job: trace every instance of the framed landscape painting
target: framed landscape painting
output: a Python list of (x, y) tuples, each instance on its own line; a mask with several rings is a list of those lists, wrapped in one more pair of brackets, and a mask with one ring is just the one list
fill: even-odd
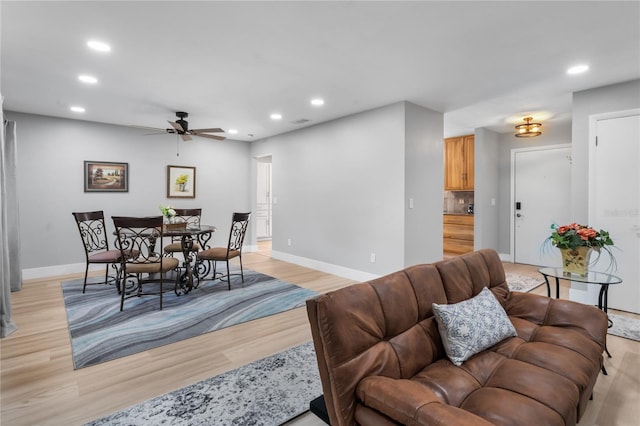
[(167, 167), (167, 198), (195, 198), (196, 192), (196, 167), (169, 165)]
[(127, 163), (105, 162), (93, 161), (84, 161), (84, 192), (128, 192), (128, 178), (129, 172)]

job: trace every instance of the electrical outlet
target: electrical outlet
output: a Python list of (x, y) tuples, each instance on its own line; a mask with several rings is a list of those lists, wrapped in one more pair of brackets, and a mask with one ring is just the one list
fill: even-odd
[(376, 261), (376, 255), (375, 253), (371, 253), (370, 256), (370, 261), (371, 263), (375, 263)]
[(287, 245), (290, 246), (292, 245), (292, 241), (290, 237), (287, 241)]

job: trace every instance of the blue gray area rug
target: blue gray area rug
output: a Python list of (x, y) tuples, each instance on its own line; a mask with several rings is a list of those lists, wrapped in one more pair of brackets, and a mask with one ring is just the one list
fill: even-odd
[(177, 296), (173, 291), (164, 293), (163, 310), (159, 311), (159, 296), (136, 297), (125, 300), (125, 310), (120, 312), (120, 297), (113, 285), (97, 285), (87, 286), (86, 293), (82, 293), (82, 279), (63, 282), (62, 287), (71, 338), (74, 365), (76, 369), (115, 359), (220, 329), (304, 306), (306, 300), (316, 295), (314, 291), (303, 288), (254, 271), (244, 270), (245, 282), (239, 277), (232, 277), (231, 292), (227, 288), (226, 282), (214, 281), (202, 281), (199, 287), (186, 295)]
[(309, 402), (322, 394), (322, 389), (312, 342), (304, 344), (186, 387), (160, 396), (143, 403), (86, 424), (91, 426), (108, 425), (112, 426), (145, 425), (232, 425), (273, 426), (281, 424), (309, 410)]

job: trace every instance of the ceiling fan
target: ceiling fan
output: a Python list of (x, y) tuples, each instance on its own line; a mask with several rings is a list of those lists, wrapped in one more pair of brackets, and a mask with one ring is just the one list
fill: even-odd
[[(179, 120), (167, 122), (173, 127), (165, 129), (166, 133), (175, 134), (179, 135), (184, 141), (192, 140), (191, 136), (195, 136), (212, 139), (221, 140), (227, 139), (225, 137), (211, 134), (208, 133), (224, 133), (224, 129), (218, 128), (189, 129), (189, 125), (185, 118), (189, 117), (187, 112), (179, 111), (175, 113)], [(164, 130), (162, 129), (153, 129), (156, 130)]]

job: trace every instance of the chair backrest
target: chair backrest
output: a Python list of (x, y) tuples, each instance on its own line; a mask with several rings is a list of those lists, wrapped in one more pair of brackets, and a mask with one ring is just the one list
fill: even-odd
[(91, 253), (96, 252), (109, 250), (103, 211), (94, 211), (90, 212), (73, 212), (72, 214), (75, 218), (80, 235), (84, 245), (85, 253), (88, 258)]
[(243, 243), (247, 229), (249, 220), (251, 213), (240, 213), (234, 212), (232, 218), (232, 223), (230, 231), (228, 246), (228, 251), (235, 250), (241, 251)]
[(173, 208), (176, 213), (174, 217), (175, 222), (181, 223), (186, 222), (188, 226), (199, 227), (201, 222), (201, 216), (202, 208), (184, 209)]
[(162, 249), (161, 241), (163, 234), (163, 216), (145, 217), (130, 217), (112, 216), (116, 231), (118, 248), (121, 250), (122, 258), (127, 259), (127, 263), (160, 263), (162, 256), (158, 251)]

